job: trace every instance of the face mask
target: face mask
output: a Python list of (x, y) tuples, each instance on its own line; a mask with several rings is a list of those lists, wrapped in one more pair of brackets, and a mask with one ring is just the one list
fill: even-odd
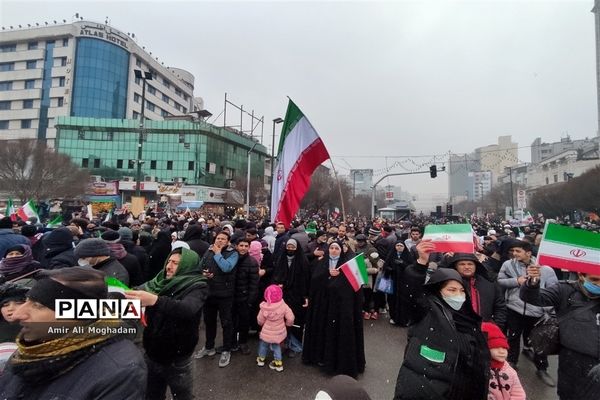
[(585, 280), (583, 284), (583, 287), (591, 294), (596, 295), (600, 295), (600, 286), (597, 285), (589, 281)]
[(289, 256), (294, 256), (296, 253), (296, 251), (294, 250), (286, 250), (286, 254)]
[(91, 266), (91, 265), (88, 260), (84, 259), (78, 259), (78, 265), (82, 267), (87, 267)]
[(450, 296), (442, 296), (444, 301), (452, 308), (457, 311), (461, 308), (466, 299), (466, 297), (463, 293), (462, 295)]

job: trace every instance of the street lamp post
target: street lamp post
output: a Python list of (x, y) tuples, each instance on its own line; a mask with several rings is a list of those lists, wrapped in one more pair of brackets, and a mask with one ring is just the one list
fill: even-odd
[[(281, 123), (284, 121), (283, 119), (278, 117), (278, 118), (273, 119), (273, 130), (272, 137), (271, 160), (271, 176), (270, 193), (269, 200), (271, 203), (272, 199), (273, 191), (273, 186), (275, 178), (274, 176), (275, 150), (275, 129), (276, 125)], [(270, 202), (269, 204), (272, 206)]]
[(135, 77), (142, 80), (142, 100), (140, 120), (139, 130), (138, 147), (137, 161), (136, 184), (136, 197), (141, 197), (141, 169), (142, 161), (142, 152), (144, 136), (145, 124), (145, 103), (146, 81), (153, 79), (151, 72), (144, 72), (138, 69), (134, 70)]

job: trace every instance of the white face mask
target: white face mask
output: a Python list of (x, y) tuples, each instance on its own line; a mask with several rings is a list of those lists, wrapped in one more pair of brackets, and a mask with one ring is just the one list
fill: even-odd
[(457, 311), (461, 308), (463, 304), (466, 300), (466, 295), (464, 294), (460, 294), (462, 295), (448, 296), (442, 296), (443, 300), (452, 308)]
[(79, 260), (78, 258), (78, 265), (82, 267), (90, 267), (91, 265), (87, 259), (80, 258)]

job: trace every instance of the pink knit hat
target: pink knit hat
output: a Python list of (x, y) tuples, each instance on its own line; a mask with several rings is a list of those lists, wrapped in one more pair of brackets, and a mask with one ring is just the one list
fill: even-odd
[(270, 304), (277, 303), (282, 300), (283, 295), (282, 290), (278, 285), (269, 285), (265, 290), (264, 297), (266, 301)]

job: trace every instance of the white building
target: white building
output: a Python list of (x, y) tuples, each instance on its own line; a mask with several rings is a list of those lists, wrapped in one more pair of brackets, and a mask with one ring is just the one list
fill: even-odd
[(543, 186), (566, 181), (579, 176), (594, 167), (600, 165), (600, 158), (584, 158), (583, 160), (577, 150), (568, 150), (546, 159), (535, 165), (531, 165), (528, 172), (527, 181), (527, 189), (534, 189)]
[(54, 119), (58, 116), (68, 116), (102, 118), (137, 119), (141, 113), (143, 80), (135, 77), (134, 69), (152, 73), (152, 80), (146, 80), (146, 96), (145, 117), (152, 120), (159, 120), (169, 116), (183, 115), (203, 108), (202, 98), (194, 98), (194, 75), (181, 69), (168, 67), (135, 42), (135, 35), (122, 32), (109, 25), (86, 21), (71, 23), (9, 30), (0, 32), (0, 140), (23, 138), (35, 138), (47, 141), (48, 145), (52, 147), (55, 138)]

